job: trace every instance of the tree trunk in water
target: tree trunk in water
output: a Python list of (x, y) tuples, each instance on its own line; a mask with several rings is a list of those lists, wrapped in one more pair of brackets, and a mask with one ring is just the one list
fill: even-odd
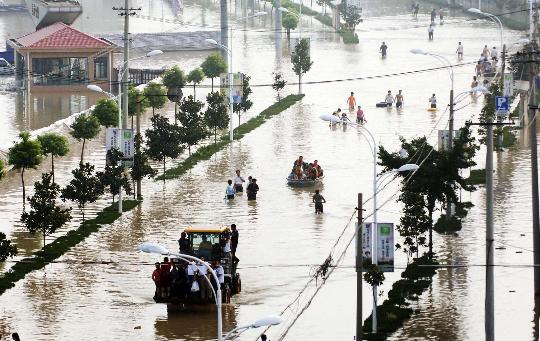
[(299, 76), (299, 93), (300, 95), (302, 90), (301, 89), (302, 76), (302, 73), (300, 71)]
[(287, 33), (287, 41), (290, 47), (290, 30), (288, 27), (287, 31), (286, 35)]
[(165, 175), (166, 167), (166, 160), (164, 157), (163, 162), (163, 172)]
[(194, 100), (196, 100), (196, 85), (194, 82), (193, 87), (193, 92)]
[(52, 172), (52, 178), (54, 184), (55, 181), (54, 166), (54, 157), (52, 153), (51, 154), (51, 163), (52, 169), (51, 174)]
[(81, 151), (81, 157), (80, 164), (83, 164), (83, 160), (84, 154), (85, 143), (86, 139), (83, 139), (83, 143)]
[(238, 127), (236, 128), (239, 128), (241, 123), (241, 115), (239, 111), (238, 116)]
[(174, 124), (177, 125), (177, 102), (175, 102), (175, 106), (174, 117)]
[(211, 81), (211, 90), (213, 93), (214, 87), (214, 80), (212, 76)]
[(134, 127), (134, 118), (135, 117), (131, 116), (131, 127), (132, 131)]
[(191, 145), (188, 145), (188, 153), (190, 157), (191, 155)]
[(215, 126), (214, 131), (214, 135), (215, 145), (217, 142), (217, 129)]
[(23, 212), (25, 209), (25, 203), (26, 199), (25, 190), (24, 176), (24, 172), (25, 168), (22, 168), (21, 175), (22, 186), (23, 194)]
[(152, 107), (152, 111), (154, 117), (155, 115), (155, 107)]
[(43, 247), (45, 247), (46, 243), (46, 234), (44, 230), (43, 232)]
[(85, 221), (85, 218), (84, 205), (81, 210), (83, 222)]
[(433, 257), (433, 244), (432, 240), (433, 234), (433, 222), (432, 218), (433, 212), (431, 209), (429, 212), (429, 215), (431, 223), (429, 229), (429, 240), (428, 244), (429, 248), (428, 255), (429, 259), (432, 259)]

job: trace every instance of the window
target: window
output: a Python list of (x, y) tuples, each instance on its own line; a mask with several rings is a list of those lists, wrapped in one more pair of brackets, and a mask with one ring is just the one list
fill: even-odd
[(94, 78), (97, 79), (108, 79), (108, 57), (100, 57), (95, 59), (95, 67)]
[(33, 58), (32, 63), (33, 85), (60, 85), (83, 84), (88, 82), (88, 63), (87, 58), (81, 57), (68, 57), (64, 58)]

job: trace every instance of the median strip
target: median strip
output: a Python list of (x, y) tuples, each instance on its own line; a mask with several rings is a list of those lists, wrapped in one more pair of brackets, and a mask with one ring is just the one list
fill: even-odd
[[(76, 229), (69, 231), (66, 235), (59, 237), (49, 244), (46, 245), (41, 249), (33, 253), (33, 256), (25, 258), (19, 261), (10, 269), (0, 277), (0, 295), (10, 288), (14, 287), (16, 282), (23, 279), (30, 272), (44, 268), (48, 264), (65, 254), (69, 249), (77, 245), (94, 232), (98, 231), (102, 226), (111, 224), (121, 216), (118, 212), (118, 203), (114, 203), (100, 211), (95, 218), (85, 221)], [(137, 206), (140, 202), (133, 200), (125, 200), (123, 203), (123, 211), (126, 212), (131, 210)]]
[[(231, 143), (228, 134), (222, 136), (218, 142), (201, 147), (179, 165), (166, 171), (155, 179), (158, 180), (162, 180), (178, 178), (201, 161), (210, 159), (212, 155), (223, 149), (226, 146)], [(290, 95), (284, 98), (279, 102), (275, 103), (261, 112), (260, 114), (252, 118), (245, 123), (234, 129), (235, 140), (238, 140), (242, 138), (247, 134), (263, 124), (272, 117), (279, 114), (287, 109), (304, 97), (303, 93), (298, 95)]]

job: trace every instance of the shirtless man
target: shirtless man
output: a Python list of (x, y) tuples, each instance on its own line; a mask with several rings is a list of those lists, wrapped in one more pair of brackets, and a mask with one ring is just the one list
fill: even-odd
[(401, 109), (404, 101), (404, 98), (402, 94), (402, 90), (399, 90), (398, 94), (395, 97), (396, 107), (397, 109)]

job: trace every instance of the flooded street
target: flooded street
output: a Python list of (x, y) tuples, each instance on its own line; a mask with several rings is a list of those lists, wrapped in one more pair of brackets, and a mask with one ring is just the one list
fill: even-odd
[[(312, 69), (304, 76), (303, 100), (176, 180), (144, 181), (142, 204), (109, 227), (103, 228), (43, 270), (33, 272), (0, 297), (0, 336), (18, 330), (23, 340), (208, 340), (216, 338), (216, 312), (193, 314), (167, 314), (166, 305), (153, 303), (154, 285), (150, 278), (157, 256), (136, 252), (136, 246), (145, 241), (162, 243), (176, 252), (181, 231), (187, 226), (212, 226), (236, 224), (241, 235), (237, 252), (244, 290), (224, 310), (224, 332), (270, 314), (279, 314), (289, 303), (294, 302), (283, 314), (286, 322), (267, 331), (270, 340), (278, 340), (314, 294), (315, 282), (295, 301), (315, 269), (331, 252), (337, 260), (354, 233), (354, 224), (347, 225), (355, 210), (358, 191), (367, 199), (371, 196), (372, 158), (368, 145), (354, 127), (332, 129), (318, 116), (346, 106), (346, 99), (352, 90), (365, 111), (368, 126), (380, 144), (391, 150), (399, 150), (399, 136), (409, 139), (426, 135), (433, 144), (437, 141), (437, 129), (445, 129), (450, 81), (446, 70), (395, 74), (441, 67), (435, 58), (408, 53), (411, 48), (421, 48), (443, 55), (454, 64), (456, 94), (468, 90), (481, 47), (498, 45), (498, 28), (488, 21), (471, 21), (457, 13), (436, 29), (434, 42), (427, 41), (427, 4), (417, 22), (407, 13), (408, 1), (391, 1), (391, 7), (378, 6), (381, 1), (368, 0), (364, 8), (364, 22), (358, 27), (359, 45), (343, 45), (339, 36), (308, 16), (302, 19), (302, 34), (311, 37)], [(495, 335), (498, 340), (533, 340), (539, 317), (534, 315), (533, 268), (515, 266), (532, 264), (532, 249), (529, 151), (521, 136), (519, 146), (495, 155), (495, 210), (496, 265), (495, 276)], [(419, 310), (391, 340), (482, 340), (484, 336), (484, 267), (485, 237), (485, 193), (482, 187), (471, 194), (463, 193), (463, 199), (476, 205), (463, 222), (463, 228), (456, 236), (436, 236), (434, 244), (441, 263), (467, 265), (461, 268), (439, 270), (432, 285), (413, 308)], [(353, 244), (340, 265), (287, 334), (286, 340), (352, 340), (355, 329), (356, 287)], [(266, 85), (272, 82), (272, 72), (281, 71), (290, 83), (296, 83), (288, 52), (276, 50), (271, 16), (243, 24), (234, 31), (234, 68), (252, 76), (254, 108), (245, 116), (255, 116), (275, 101), (275, 92)], [(16, 241), (24, 254), (40, 247), (40, 240), (29, 236), (18, 221), (22, 206), (19, 174), (12, 173), (0, 183), (0, 229)], [(326, 172), (322, 192), (327, 201), (324, 215), (313, 215), (312, 190), (287, 187), (285, 179), (299, 154), (311, 161), (317, 158)], [(69, 109), (26, 117), (18, 115), (16, 93), (0, 93), (6, 113), (0, 119), (5, 134), (0, 135), (0, 146), (9, 144), (21, 130), (45, 127), (75, 111)], [(235, 168), (258, 179), (260, 189), (257, 201), (248, 203), (244, 195), (225, 203), (223, 197), (227, 179), (232, 179)], [(217, 30), (219, 6), (212, 2), (204, 4), (187, 2), (181, 19), (205, 29)], [(76, 28), (96, 34), (94, 13), (104, 13), (103, 30), (118, 32), (122, 23), (111, 10), (109, 1), (95, 1)], [(186, 72), (199, 65), (209, 52), (166, 53), (151, 63), (157, 67), (178, 64)], [(395, 201), (398, 188), (396, 181), (385, 188), (379, 197), (381, 222), (398, 222), (401, 208)], [(81, 146), (76, 143), (69, 155), (55, 164), (57, 182), (64, 184), (78, 161)], [(402, 111), (375, 108), (375, 103), (383, 100), (388, 89), (395, 93), (402, 89), (406, 104)], [(183, 29), (173, 24), (134, 18), (133, 31), (141, 32)], [(86, 160), (102, 166), (104, 158), (104, 135), (87, 145)], [(482, 103), (477, 101), (456, 112), (455, 127), (460, 127), (469, 119), (477, 120)], [(170, 8), (157, 1), (139, 1), (146, 15), (173, 17)], [(387, 274), (382, 299), (408, 262), (402, 251), (396, 251), (396, 272)], [(505, 42), (515, 51), (520, 32), (505, 30)], [(437, 93), (441, 109), (434, 113), (426, 111), (430, 94)], [(364, 284), (364, 318), (371, 312), (370, 287)], [(460, 66), (455, 55), (458, 40), (464, 43), (466, 57)], [(34, 182), (50, 165), (46, 162), (40, 170), (28, 172), (27, 184)], [(382, 41), (388, 44), (388, 58), (382, 60), (377, 52)], [(240, 340), (255, 340), (262, 330), (244, 332)], [(4, 17), (0, 17), (0, 39), (8, 35)], [(108, 197), (91, 207), (94, 213), (107, 204)], [(85, 108), (88, 102), (73, 100), (69, 106)], [(173, 105), (158, 112), (172, 118)], [(485, 156), (482, 149), (476, 161), (483, 168)], [(78, 215), (59, 235), (80, 222)], [(286, 93), (297, 93), (297, 85), (287, 85)], [(335, 249), (331, 249), (344, 228), (345, 232)], [(371, 201), (366, 204), (366, 214), (371, 213)], [(146, 129), (151, 113), (142, 120)], [(192, 94), (188, 86), (183, 93)]]

